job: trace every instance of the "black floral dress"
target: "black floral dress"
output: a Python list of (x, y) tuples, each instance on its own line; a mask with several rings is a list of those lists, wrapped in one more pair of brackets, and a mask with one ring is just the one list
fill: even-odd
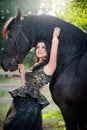
[(34, 72), (26, 72), (25, 76), (26, 82), (26, 84), (24, 88), (23, 87), (19, 87), (19, 88), (14, 90), (10, 92), (9, 92), (13, 98), (13, 100), (10, 108), (6, 116), (5, 122), (4, 123), (3, 130), (42, 130), (42, 122), (41, 109), (48, 105), (49, 103), (45, 96), (43, 96), (40, 92), (41, 87), (50, 82), (51, 78), (51, 76), (45, 74), (43, 70), (43, 66), (42, 66), (38, 69), (34, 70)]

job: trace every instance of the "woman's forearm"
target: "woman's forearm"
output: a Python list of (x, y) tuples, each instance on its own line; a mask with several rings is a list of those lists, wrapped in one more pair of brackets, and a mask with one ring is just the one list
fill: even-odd
[(21, 76), (21, 82), (22, 86), (25, 86), (25, 72), (24, 65), (22, 64), (18, 64), (18, 68), (20, 72)]
[(50, 55), (50, 61), (49, 61), (52, 67), (52, 64), (55, 68), (57, 64), (57, 60), (58, 48), (59, 41), (57, 37), (53, 37), (52, 42), (51, 50)]
[(45, 65), (44, 70), (45, 73), (49, 75), (53, 75), (54, 71), (55, 72), (57, 65), (57, 59), (58, 49), (59, 41), (58, 37), (60, 33), (60, 28), (57, 27), (55, 28), (54, 29), (53, 35), (51, 48), (49, 61), (47, 65)]
[(20, 74), (21, 72), (21, 84), (24, 88), (25, 84), (25, 71), (21, 71)]

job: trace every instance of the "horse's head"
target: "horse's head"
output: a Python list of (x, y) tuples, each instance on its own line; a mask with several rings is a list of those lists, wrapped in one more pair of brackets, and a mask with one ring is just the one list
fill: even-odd
[(2, 52), (1, 59), (1, 67), (2, 67), (4, 71), (9, 71), (7, 70), (13, 71), (17, 69), (18, 68), (18, 64), (22, 62), (26, 54), (27, 54), (31, 47), (30, 47), (29, 43), (29, 39), (27, 38), (30, 38), (26, 36), (27, 33), (25, 31), (22, 24), (23, 23), (23, 19), (21, 19), (21, 13), (22, 12), (18, 11), (17, 15), (9, 20), (8, 20), (4, 26), (3, 31), (3, 35), (6, 39), (5, 47), (4, 48)]

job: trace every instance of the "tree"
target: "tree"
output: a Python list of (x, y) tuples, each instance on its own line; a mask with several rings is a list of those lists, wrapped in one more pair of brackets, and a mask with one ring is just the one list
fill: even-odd
[(81, 27), (86, 30), (87, 30), (87, 0), (75, 0), (71, 1), (73, 0), (68, 0), (68, 5), (66, 6), (64, 11), (61, 17), (66, 20), (69, 20), (70, 22), (75, 24)]

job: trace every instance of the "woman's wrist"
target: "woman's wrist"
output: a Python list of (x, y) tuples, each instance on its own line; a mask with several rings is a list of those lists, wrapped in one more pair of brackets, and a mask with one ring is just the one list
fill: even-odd
[(59, 40), (57, 36), (53, 36), (52, 42), (57, 44), (58, 42), (59, 44)]
[(58, 40), (58, 37), (57, 36), (53, 36), (53, 40)]
[(25, 74), (25, 70), (24, 69), (20, 69), (19, 71), (21, 74)]

